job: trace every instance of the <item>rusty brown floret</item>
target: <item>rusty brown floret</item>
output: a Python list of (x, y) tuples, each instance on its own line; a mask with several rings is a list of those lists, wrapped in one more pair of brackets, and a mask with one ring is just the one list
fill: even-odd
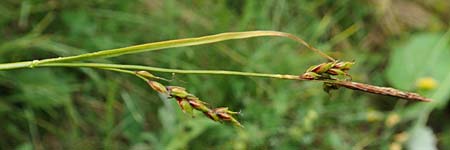
[(312, 66), (306, 70), (307, 71), (298, 77), (303, 80), (319, 80), (324, 81), (324, 91), (328, 92), (332, 90), (336, 89), (340, 87), (344, 87), (350, 89), (371, 93), (396, 97), (404, 99), (411, 100), (427, 102), (431, 101), (431, 99), (422, 96), (416, 93), (410, 92), (401, 91), (393, 88), (376, 86), (362, 83), (355, 82), (349, 81), (352, 79), (348, 72), (351, 68), (354, 62), (336, 61), (338, 62), (332, 62), (322, 63), (318, 65)]

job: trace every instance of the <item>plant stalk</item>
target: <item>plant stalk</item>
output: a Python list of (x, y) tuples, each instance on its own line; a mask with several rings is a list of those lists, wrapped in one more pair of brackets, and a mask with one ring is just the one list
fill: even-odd
[(191, 70), (171, 69), (154, 67), (134, 65), (107, 64), (99, 63), (51, 63), (47, 64), (41, 64), (34, 67), (80, 67), (101, 68), (99, 69), (106, 68), (122, 69), (131, 70), (141, 70), (159, 72), (175, 73), (184, 74), (205, 74), (226, 75), (247, 76), (254, 77), (258, 77), (275, 78), (279, 79), (300, 80), (305, 80), (301, 78), (297, 75), (275, 74), (260, 73), (248, 72), (233, 71), (219, 70)]
[(126, 47), (95, 52), (72, 56), (52, 58), (40, 60), (26, 61), (22, 62), (12, 63), (0, 64), (0, 70), (15, 69), (30, 67), (31, 68), (40, 64), (55, 63), (60, 62), (77, 61), (95, 58), (108, 57), (113, 57), (128, 54), (144, 52), (149, 51), (154, 51), (169, 48), (182, 47), (189, 46), (206, 44), (229, 40), (238, 39), (257, 37), (270, 36), (285, 37), (293, 40), (303, 45), (309, 49), (317, 53), (321, 56), (331, 61), (337, 61), (331, 57), (310, 45), (302, 39), (298, 37), (291, 34), (282, 32), (274, 31), (248, 31), (246, 32), (230, 32), (213, 35), (199, 37), (193, 38), (188, 38), (156, 42)]

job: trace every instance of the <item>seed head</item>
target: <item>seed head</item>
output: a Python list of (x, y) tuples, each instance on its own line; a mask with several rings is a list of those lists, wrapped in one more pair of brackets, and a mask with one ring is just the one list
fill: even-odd
[(192, 107), (186, 99), (176, 98), (178, 104), (184, 113), (188, 113), (189, 115), (194, 116), (193, 113), (193, 109)]
[(315, 80), (320, 78), (322, 76), (314, 72), (307, 72), (305, 73), (300, 76), (300, 78), (310, 80)]
[(154, 78), (156, 77), (152, 74), (146, 71), (137, 71), (136, 74), (144, 77), (150, 78)]
[(332, 68), (330, 69), (326, 72), (332, 75), (346, 75), (347, 73), (340, 69), (334, 68)]
[(211, 110), (206, 106), (208, 104), (200, 100), (196, 97), (188, 97), (187, 100), (190, 105), (195, 109), (202, 112), (207, 112)]
[(227, 121), (231, 123), (236, 126), (240, 127), (244, 127), (231, 115), (239, 114), (239, 112), (235, 112), (228, 110), (228, 107), (220, 107), (218, 108), (217, 108), (213, 110), (212, 110), (218, 117), (221, 121)]
[(193, 95), (187, 92), (185, 88), (177, 86), (167, 86), (167, 91), (168, 89), (169, 96), (174, 97), (183, 98), (183, 99), (187, 97), (188, 96), (193, 96)]
[(229, 111), (227, 107), (223, 107), (212, 109), (207, 106), (208, 104), (202, 101), (197, 97), (187, 92), (185, 88), (177, 86), (169, 86), (165, 87), (161, 84), (157, 82), (153, 81), (148, 82), (152, 88), (161, 93), (165, 93), (171, 97), (176, 99), (177, 103), (183, 112), (193, 116), (193, 109), (200, 111), (209, 118), (214, 121), (221, 122), (229, 122), (236, 126), (243, 127), (232, 115), (240, 114), (238, 112)]
[(349, 70), (354, 64), (354, 62), (339, 62), (335, 64), (334, 64), (333, 68), (339, 69), (342, 70)]
[(165, 86), (161, 84), (158, 82), (149, 80), (147, 83), (151, 86), (151, 88), (158, 92), (162, 94), (168, 94), (168, 92)]
[(220, 119), (217, 115), (213, 110), (208, 111), (203, 113), (212, 120), (215, 121), (220, 121)]
[(318, 74), (324, 73), (328, 71), (329, 69), (333, 67), (335, 63), (333, 62), (329, 62), (327, 63), (322, 63), (318, 65), (310, 67), (306, 72), (314, 72)]

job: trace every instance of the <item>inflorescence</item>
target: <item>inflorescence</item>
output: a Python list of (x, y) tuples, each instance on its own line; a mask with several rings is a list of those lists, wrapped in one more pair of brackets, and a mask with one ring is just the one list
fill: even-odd
[[(312, 66), (306, 70), (306, 72), (300, 75), (300, 78), (308, 80), (340, 80), (349, 81), (352, 79), (348, 72), (352, 66), (353, 66), (354, 62), (342, 61), (336, 61), (332, 62), (322, 63), (318, 65)], [(338, 89), (339, 87), (338, 85), (328, 82), (324, 82), (323, 84), (323, 88), (325, 92), (329, 93), (330, 90)]]
[[(178, 86), (165, 86), (158, 82), (151, 80), (146, 80), (148, 84), (154, 90), (163, 95), (176, 100), (179, 106), (183, 112), (188, 114), (194, 117), (194, 110), (200, 111), (206, 116), (212, 120), (218, 122), (228, 122), (238, 127), (244, 127), (232, 116), (235, 115), (240, 114), (240, 112), (235, 112), (228, 109), (228, 107), (211, 108), (208, 104), (189, 92), (185, 88)], [(150, 77), (154, 78), (154, 76), (147, 72), (143, 71), (138, 71), (140, 72), (135, 73), (140, 76)]]

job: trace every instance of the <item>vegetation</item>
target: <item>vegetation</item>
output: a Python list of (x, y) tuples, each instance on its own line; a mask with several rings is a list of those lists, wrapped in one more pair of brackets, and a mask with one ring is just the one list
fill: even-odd
[[(2, 149), (74, 149), (78, 148), (99, 149), (290, 149), (306, 148), (369, 149), (430, 148), (438, 147), (443, 149), (450, 148), (450, 122), (444, 119), (448, 114), (450, 91), (449, 43), (448, 6), (445, 1), (430, 3), (411, 1), (339, 1), (292, 2), (284, 1), (226, 1), (220, 2), (198, 1), (85, 1), (51, 1), (29, 0), (21, 1), (5, 0), (0, 5), (2, 34), (0, 48), (0, 69), (27, 69), (0, 71), (0, 116), (2, 120), (0, 145)], [(255, 77), (280, 77), (275, 74), (295, 74), (297, 78), (312, 74), (314, 80), (349, 80), (348, 72), (353, 80), (417, 92), (433, 99), (430, 103), (411, 103), (391, 97), (372, 95), (346, 90), (327, 91), (338, 85), (348, 87), (338, 81), (325, 84), (326, 94), (319, 83), (281, 80)], [(270, 33), (291, 38), (306, 46), (299, 49), (298, 43), (281, 38), (269, 38), (241, 39), (250, 37), (250, 32), (236, 32), (221, 35), (236, 40), (190, 47), (183, 46), (218, 42), (213, 38), (191, 39), (191, 44), (174, 41), (167, 46), (163, 41), (131, 47), (126, 46), (165, 40), (199, 36), (223, 32), (248, 30), (276, 30), (296, 34), (338, 60), (354, 60), (356, 64), (350, 70), (335, 63), (326, 63), (307, 69), (312, 65), (322, 63), (323, 59), (306, 49), (317, 50), (292, 35), (279, 32)], [(215, 121), (226, 121), (246, 128), (240, 129), (214, 123), (203, 117), (191, 117), (182, 113), (198, 116), (191, 108), (198, 110)], [(233, 109), (241, 109), (240, 123), (231, 116), (237, 113), (222, 107), (214, 109), (206, 106), (203, 100), (214, 106), (227, 106)], [(148, 85), (138, 78), (122, 75), (114, 72), (128, 73), (145, 79), (159, 95), (149, 89)], [(198, 71), (199, 69), (218, 70), (235, 70), (234, 72), (208, 71)], [(136, 52), (140, 53), (111, 58), (98, 58), (126, 54)], [(59, 62), (86, 60), (94, 57), (83, 63), (63, 63)], [(144, 52), (142, 50), (156, 50), (162, 48), (172, 48), (164, 51)], [(175, 86), (165, 87), (154, 80), (161, 80), (166, 84)], [(168, 97), (175, 97), (182, 109), (176, 109), (177, 103)], [(255, 36), (260, 36), (267, 32), (251, 32)], [(317, 53), (330, 60), (335, 61), (325, 54)], [(61, 68), (82, 66), (90, 68)], [(100, 49), (113, 49), (96, 53)], [(338, 78), (329, 75), (344, 75)], [(107, 64), (131, 64), (127, 65), (111, 65)]]

